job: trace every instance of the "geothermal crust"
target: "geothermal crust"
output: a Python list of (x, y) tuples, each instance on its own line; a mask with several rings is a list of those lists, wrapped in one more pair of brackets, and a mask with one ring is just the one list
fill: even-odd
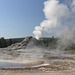
[(33, 70), (39, 71), (43, 71), (47, 72), (54, 71), (59, 71), (70, 70), (75, 69), (75, 60), (74, 62), (75, 58), (75, 55), (69, 54), (65, 54), (64, 52), (57, 50), (51, 50), (46, 48), (42, 40), (38, 40), (32, 37), (26, 37), (23, 41), (19, 43), (13, 44), (10, 46), (6, 48), (0, 48), (0, 62), (4, 62), (17, 63), (22, 64), (25, 66), (23, 67), (4, 67), (0, 68), (2, 70), (30, 70), (35, 71)]

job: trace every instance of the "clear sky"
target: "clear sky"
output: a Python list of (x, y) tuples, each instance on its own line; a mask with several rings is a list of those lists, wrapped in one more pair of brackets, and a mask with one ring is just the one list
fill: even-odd
[(43, 6), (44, 1), (47, 1), (45, 0), (0, 0), (0, 37), (8, 38), (12, 38), (23, 37), (32, 35), (33, 37), (33, 33), (32, 33), (36, 25), (40, 25), (40, 21), (41, 23), (45, 18), (43, 11), (44, 5)]

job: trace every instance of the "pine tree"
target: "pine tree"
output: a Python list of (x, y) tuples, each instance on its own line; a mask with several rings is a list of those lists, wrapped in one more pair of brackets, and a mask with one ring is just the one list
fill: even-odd
[(2, 48), (7, 47), (6, 44), (6, 39), (5, 41), (4, 37), (1, 38)]
[(0, 48), (2, 48), (2, 43), (0, 38)]

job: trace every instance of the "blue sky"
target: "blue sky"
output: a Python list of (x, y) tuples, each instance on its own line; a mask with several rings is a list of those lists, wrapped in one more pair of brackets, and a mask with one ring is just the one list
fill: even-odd
[(43, 11), (44, 5), (43, 6), (44, 1), (47, 1), (45, 0), (0, 0), (0, 37), (8, 38), (12, 38), (23, 37), (32, 35), (33, 37), (33, 33), (32, 33), (36, 25), (40, 25), (40, 21), (41, 23), (45, 18)]
[[(35, 36), (33, 35), (33, 31), (35, 27), (35, 26), (39, 26), (42, 21), (45, 20), (45, 16), (43, 11), (44, 5), (44, 1), (48, 1), (46, 0), (0, 0), (0, 37), (9, 38), (26, 37), (24, 36)], [(60, 0), (60, 3), (64, 3), (65, 5), (65, 3), (69, 6), (72, 1), (73, 0)]]

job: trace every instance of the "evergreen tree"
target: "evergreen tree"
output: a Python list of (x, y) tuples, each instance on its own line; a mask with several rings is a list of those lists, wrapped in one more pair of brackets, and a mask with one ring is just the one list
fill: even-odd
[(2, 43), (0, 38), (0, 48), (2, 48)]
[(1, 38), (2, 48), (7, 47), (6, 44), (6, 39), (5, 41), (4, 37)]

